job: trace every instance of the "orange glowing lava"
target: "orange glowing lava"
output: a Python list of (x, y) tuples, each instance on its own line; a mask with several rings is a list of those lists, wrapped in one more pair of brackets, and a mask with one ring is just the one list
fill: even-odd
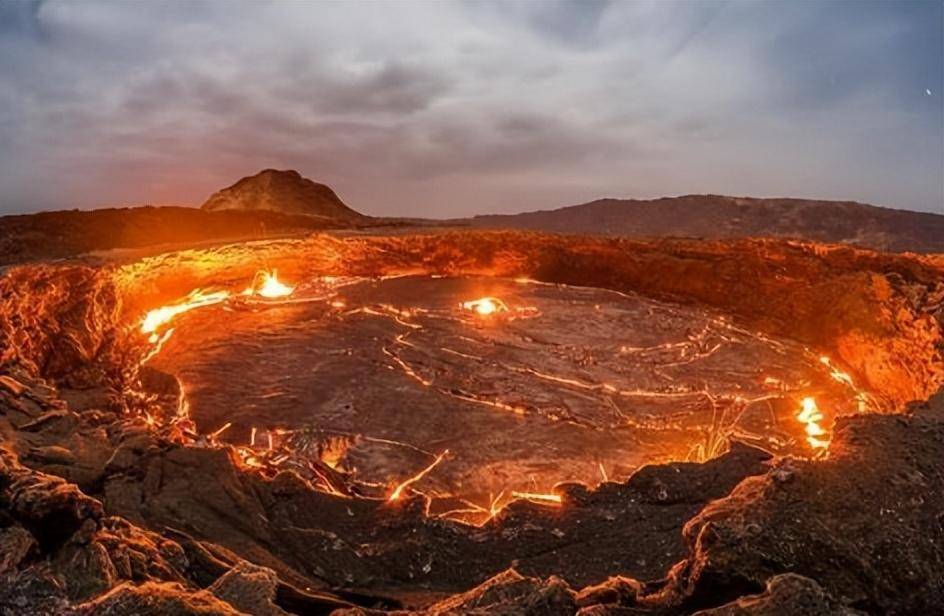
[(846, 373), (834, 367), (829, 357), (827, 356), (820, 356), (819, 361), (830, 370), (830, 375), (833, 379), (850, 387), (855, 388), (852, 378)]
[(294, 292), (295, 287), (286, 285), (278, 279), (277, 270), (267, 271), (264, 270), (257, 273), (251, 286), (242, 293), (248, 296), (256, 295), (270, 299), (285, 297), (290, 295)]
[(231, 295), (226, 291), (221, 291), (210, 293), (205, 293), (199, 289), (195, 289), (180, 303), (160, 307), (148, 312), (142, 322), (140, 328), (142, 333), (151, 334), (151, 342), (158, 342), (156, 332), (161, 326), (167, 324), (178, 315), (191, 310), (225, 301)]
[(810, 397), (805, 397), (801, 402), (801, 410), (797, 416), (798, 421), (805, 424), (805, 431), (807, 435), (807, 441), (810, 446), (815, 449), (825, 449), (828, 445), (830, 441), (820, 438), (827, 433), (819, 424), (824, 418), (823, 413), (819, 410), (814, 398)]
[(552, 504), (562, 504), (562, 497), (558, 494), (518, 492), (512, 492), (512, 497), (516, 499), (522, 499), (541, 503)]
[(228, 422), (217, 430), (209, 434), (208, 437), (212, 439), (218, 437), (232, 426), (232, 422)]
[(824, 355), (819, 358), (819, 361), (830, 370), (830, 376), (836, 381), (845, 385), (856, 392), (856, 399), (859, 413), (867, 411), (875, 406), (872, 397), (865, 391), (857, 387), (849, 374), (840, 370), (834, 366), (829, 357)]
[[(198, 308), (220, 303), (229, 299), (231, 295), (229, 291), (218, 291), (207, 294), (200, 289), (195, 289), (180, 302), (153, 309), (146, 314), (140, 325), (141, 333), (150, 334), (149, 341), (153, 344), (160, 345), (169, 336), (169, 332), (162, 337), (156, 331), (180, 314)], [(285, 297), (293, 293), (296, 288), (285, 284), (278, 279), (277, 273), (274, 269), (271, 273), (267, 271), (260, 271), (255, 277), (251, 286), (244, 291), (242, 295), (257, 295), (269, 299)]]
[(480, 316), (489, 316), (496, 313), (508, 311), (507, 305), (500, 299), (493, 297), (485, 297), (467, 301), (461, 303), (461, 308), (474, 312)]
[(406, 480), (400, 483), (393, 491), (387, 501), (395, 501), (399, 499), (404, 489), (410, 485), (420, 480), (441, 462), (450, 451), (447, 449), (437, 456), (433, 462), (418, 473)]

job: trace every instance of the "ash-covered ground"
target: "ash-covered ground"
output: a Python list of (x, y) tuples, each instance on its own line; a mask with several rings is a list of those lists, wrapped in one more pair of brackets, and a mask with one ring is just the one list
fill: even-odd
[[(592, 486), (606, 479), (622, 480), (643, 464), (685, 460), (703, 461), (723, 452), (731, 436), (778, 453), (814, 454), (796, 417), (804, 397), (813, 396), (832, 418), (857, 411), (856, 389), (833, 378), (818, 354), (795, 342), (747, 330), (719, 312), (609, 290), (497, 278), (405, 276), (385, 279), (333, 278), (298, 281), (293, 295), (282, 300), (232, 301), (195, 310), (175, 321), (173, 333), (147, 365), (178, 376), (188, 413), (202, 433), (220, 432), (221, 440), (263, 450), (304, 433), (330, 465), (380, 487), (378, 496), (449, 450), (444, 461), (413, 486), (434, 498), (431, 513), (505, 504), (514, 492), (547, 494), (558, 481), (580, 481)], [(490, 296), (503, 303), (495, 314), (481, 315), (461, 303)]]

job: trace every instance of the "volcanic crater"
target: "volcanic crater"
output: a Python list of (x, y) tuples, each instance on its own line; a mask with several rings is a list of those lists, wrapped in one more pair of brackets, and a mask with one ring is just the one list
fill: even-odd
[[(833, 414), (855, 413), (863, 396), (850, 381), (838, 380), (821, 356), (797, 343), (744, 329), (719, 312), (604, 289), (489, 277), (436, 277), (410, 275), (380, 278), (350, 277), (295, 281), (291, 296), (232, 302), (199, 309), (174, 322), (174, 332), (147, 365), (178, 377), (189, 414), (200, 433), (217, 433), (222, 441), (260, 451), (309, 438), (310, 454), (368, 483), (360, 492), (379, 497), (448, 450), (439, 467), (411, 486), (432, 496), (432, 511), (483, 519), (516, 494), (551, 495), (553, 485), (569, 479), (595, 485), (610, 478), (622, 480), (643, 464), (681, 460), (703, 461), (721, 453), (732, 435), (774, 452), (813, 455), (796, 416), (804, 398), (813, 397)], [(480, 296), (501, 307), (481, 312), (462, 304)]]
[[(268, 605), (297, 613), (404, 607), (462, 613), (490, 605), (501, 613), (625, 613), (688, 613), (785, 586), (823, 603), (886, 611), (889, 585), (904, 610), (932, 605), (944, 590), (933, 583), (907, 586), (901, 563), (927, 577), (942, 572), (940, 558), (926, 552), (944, 538), (935, 507), (943, 481), (938, 459), (944, 444), (933, 397), (944, 382), (944, 277), (935, 258), (891, 255), (838, 246), (772, 240), (652, 242), (521, 233), (463, 231), (397, 235), (317, 235), (304, 239), (259, 241), (100, 263), (12, 267), (3, 277), (4, 438), (15, 457), (6, 461), (2, 495), (13, 507), (8, 525), (38, 537), (16, 574), (46, 579), (29, 565), (40, 555), (60, 568), (80, 557), (90, 572), (48, 596), (92, 610), (136, 603), (135, 591), (120, 580), (169, 584), (149, 596), (184, 602), (260, 565), (272, 570)], [(886, 524), (872, 512), (823, 513), (871, 497), (900, 520), (887, 531), (898, 538), (892, 559), (878, 536), (853, 539), (843, 525), (859, 514), (859, 531)], [(805, 553), (819, 546), (886, 584), (866, 588)], [(117, 566), (129, 532), (156, 551), (143, 571)], [(41, 488), (53, 475), (76, 489), (50, 507)], [(878, 496), (874, 485), (895, 481), (897, 497)], [(908, 403), (930, 399), (920, 413)], [(119, 533), (105, 515), (123, 519)]]

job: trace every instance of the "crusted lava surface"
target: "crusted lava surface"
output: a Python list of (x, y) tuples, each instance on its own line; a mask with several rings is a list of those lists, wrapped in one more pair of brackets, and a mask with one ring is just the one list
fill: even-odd
[[(810, 453), (795, 416), (802, 396), (815, 394), (822, 405), (838, 412), (856, 411), (856, 390), (831, 378), (830, 369), (802, 345), (740, 328), (716, 311), (607, 290), (502, 278), (407, 276), (383, 279), (350, 278), (305, 281), (284, 301), (233, 302), (195, 311), (176, 321), (173, 334), (146, 366), (176, 375), (182, 387), (189, 414), (202, 434), (221, 431), (221, 440), (263, 451), (287, 441), (311, 440), (310, 453), (382, 489), (361, 488), (382, 497), (384, 488), (428, 465), (443, 450), (450, 454), (420, 485), (433, 498), (430, 511), (479, 518), (517, 493), (548, 493), (557, 482), (576, 480), (592, 485), (611, 478), (622, 480), (643, 464), (676, 460), (704, 460), (721, 452), (730, 434), (771, 451)], [(484, 316), (461, 306), (463, 299), (497, 296), (507, 310)]]
[[(637, 241), (511, 233), (464, 232), (251, 242), (95, 265), (68, 264), (13, 267), (0, 278), (0, 436), (0, 609), (5, 613), (357, 613), (403, 609), (439, 613), (623, 614), (628, 613), (915, 613), (944, 601), (942, 423), (944, 277), (935, 258), (885, 254), (842, 247), (775, 241)], [(161, 306), (179, 306), (196, 289), (220, 296), (143, 333), (144, 315)], [(283, 298), (260, 298), (243, 291), (261, 268), (296, 287)], [(812, 445), (798, 414), (806, 396), (819, 403), (822, 447)], [(500, 298), (501, 310), (483, 315), (459, 304), (482, 297)]]

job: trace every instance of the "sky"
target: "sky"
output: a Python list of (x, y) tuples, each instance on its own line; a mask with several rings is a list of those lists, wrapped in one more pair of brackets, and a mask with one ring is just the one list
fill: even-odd
[(199, 205), (214, 191), (265, 168), (293, 169), (334, 188), (345, 202), (366, 214), (441, 217), (554, 208), (604, 197), (641, 198), (698, 193), (850, 200), (944, 214), (944, 1), (637, 2), (387, 2), (383, 3), (0, 1), (0, 213), (142, 204)]

